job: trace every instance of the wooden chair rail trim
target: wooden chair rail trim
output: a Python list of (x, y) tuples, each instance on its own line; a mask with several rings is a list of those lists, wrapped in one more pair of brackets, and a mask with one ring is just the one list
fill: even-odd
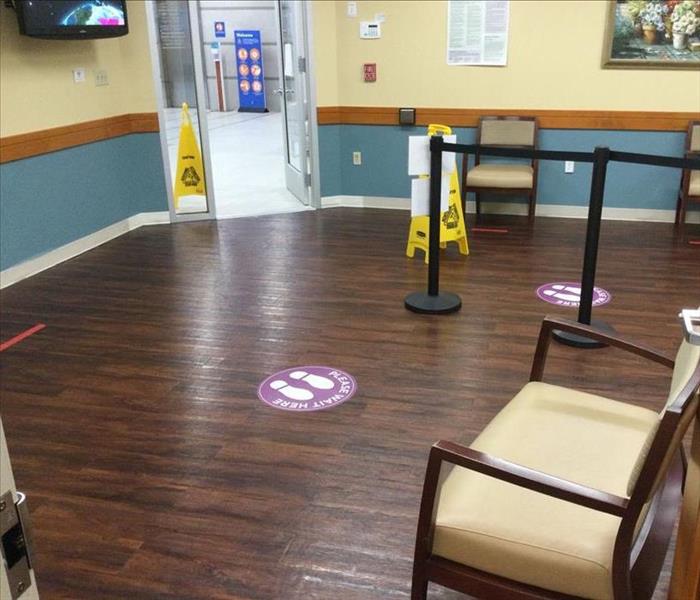
[(133, 113), (113, 116), (95, 120), (0, 138), (0, 163), (13, 161), (90, 143), (96, 142), (134, 133), (151, 133), (159, 131), (158, 117), (156, 112), (151, 113)]
[(512, 484), (524, 488), (598, 511), (621, 517), (625, 515), (628, 503), (627, 499), (543, 473), (448, 441), (438, 441), (431, 450), (431, 454), (446, 462), (457, 465)]
[(554, 329), (580, 334), (595, 340), (642, 357), (672, 369), (675, 363), (674, 359), (646, 346), (631, 341), (620, 336), (600, 331), (591, 326), (582, 324), (568, 319), (550, 316), (546, 316), (543, 320), (533, 362), (530, 379), (532, 381), (541, 381), (545, 365), (551, 334)]
[[(477, 127), (481, 116), (511, 116), (538, 117), (539, 127), (547, 129), (596, 129), (658, 131), (686, 131), (689, 121), (700, 119), (700, 113), (696, 112), (622, 111), (590, 110), (508, 109), (470, 108), (441, 108), (420, 107), (416, 109), (416, 126), (425, 126), (432, 123), (443, 123), (458, 127)], [(317, 108), (318, 125), (341, 124), (394, 125), (398, 125), (398, 107), (344, 106), (325, 106)]]

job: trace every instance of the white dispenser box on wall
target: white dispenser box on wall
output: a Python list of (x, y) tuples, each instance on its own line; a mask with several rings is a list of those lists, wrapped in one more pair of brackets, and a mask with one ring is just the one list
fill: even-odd
[(381, 36), (381, 26), (379, 22), (375, 21), (362, 21), (360, 24), (360, 38), (365, 39), (379, 39)]

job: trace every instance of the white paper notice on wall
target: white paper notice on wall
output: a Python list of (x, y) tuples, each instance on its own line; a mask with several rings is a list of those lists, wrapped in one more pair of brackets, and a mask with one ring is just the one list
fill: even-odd
[(417, 178), (411, 180), (411, 217), (423, 216), (429, 214), (429, 190), (430, 178)]
[[(411, 183), (411, 215), (412, 217), (429, 215), (430, 199), (430, 178), (425, 177), (421, 178), (413, 179)], [(441, 186), (440, 209), (441, 213), (446, 212), (449, 206), (450, 175), (442, 173)]]
[[(414, 176), (430, 174), (430, 136), (409, 136), (409, 146), (408, 175)], [(442, 152), (442, 168), (443, 172), (451, 173), (456, 167), (456, 162), (455, 153), (451, 152)], [(443, 136), (444, 142), (456, 144), (456, 135)]]
[(430, 137), (425, 136), (409, 136), (408, 175), (414, 176), (421, 175), (427, 175), (430, 171), (430, 152), (429, 145)]
[(508, 31), (509, 23), (509, 0), (448, 0), (447, 65), (480, 65), (503, 66), (507, 64)]

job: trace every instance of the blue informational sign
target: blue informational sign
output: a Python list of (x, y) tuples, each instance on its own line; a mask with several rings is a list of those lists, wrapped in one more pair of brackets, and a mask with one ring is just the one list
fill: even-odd
[(215, 37), (218, 38), (225, 38), (226, 34), (225, 29), (225, 22), (217, 21), (215, 22), (214, 23), (214, 27)]
[(264, 77), (260, 31), (256, 30), (234, 31), (237, 70), (239, 103), (239, 112), (267, 112), (264, 87)]

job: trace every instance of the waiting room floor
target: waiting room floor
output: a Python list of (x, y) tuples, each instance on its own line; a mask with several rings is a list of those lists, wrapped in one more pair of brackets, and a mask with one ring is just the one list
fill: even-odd
[[(463, 296), (462, 312), (443, 317), (418, 316), (403, 309), (404, 294), (425, 287), (426, 269), (422, 260), (404, 257), (408, 220), (406, 212), (339, 208), (250, 219), (144, 227), (1, 292), (2, 340), (42, 321), (47, 328), (0, 354), (3, 421), (19, 488), (28, 494), (37, 550), (37, 580), (43, 598), (383, 600), (408, 597), (415, 529), (429, 445), (440, 438), (470, 442), (527, 380), (540, 320), (545, 313), (574, 317), (576, 311), (545, 304), (535, 296), (535, 288), (546, 282), (578, 279), (586, 221), (538, 218), (531, 231), (522, 218), (492, 218), (511, 229), (509, 234), (473, 233), (468, 259), (449, 248), (442, 261), (442, 286)], [(678, 308), (698, 305), (700, 247), (673, 242), (672, 225), (605, 221), (602, 232), (597, 284), (612, 292), (612, 302), (594, 311), (621, 332), (670, 353), (679, 343)], [(554, 345), (545, 379), (660, 409), (669, 386), (663, 369), (611, 349), (585, 351)], [(359, 391), (353, 399), (330, 410), (299, 414), (276, 410), (256, 399), (257, 384), (274, 371), (301, 364), (326, 364), (346, 370), (357, 379)], [(434, 586), (431, 599), (456, 600), (466, 597)], [(664, 598), (670, 572), (667, 564), (656, 598)]]
[[(281, 113), (241, 113), (234, 112), (211, 112), (207, 114), (217, 218), (221, 219), (304, 211), (309, 209), (287, 190), (284, 176), (283, 117)], [(166, 109), (168, 147), (171, 171), (174, 175), (177, 167), (177, 152), (181, 109)], [(196, 123), (197, 109), (190, 109), (191, 118)]]

